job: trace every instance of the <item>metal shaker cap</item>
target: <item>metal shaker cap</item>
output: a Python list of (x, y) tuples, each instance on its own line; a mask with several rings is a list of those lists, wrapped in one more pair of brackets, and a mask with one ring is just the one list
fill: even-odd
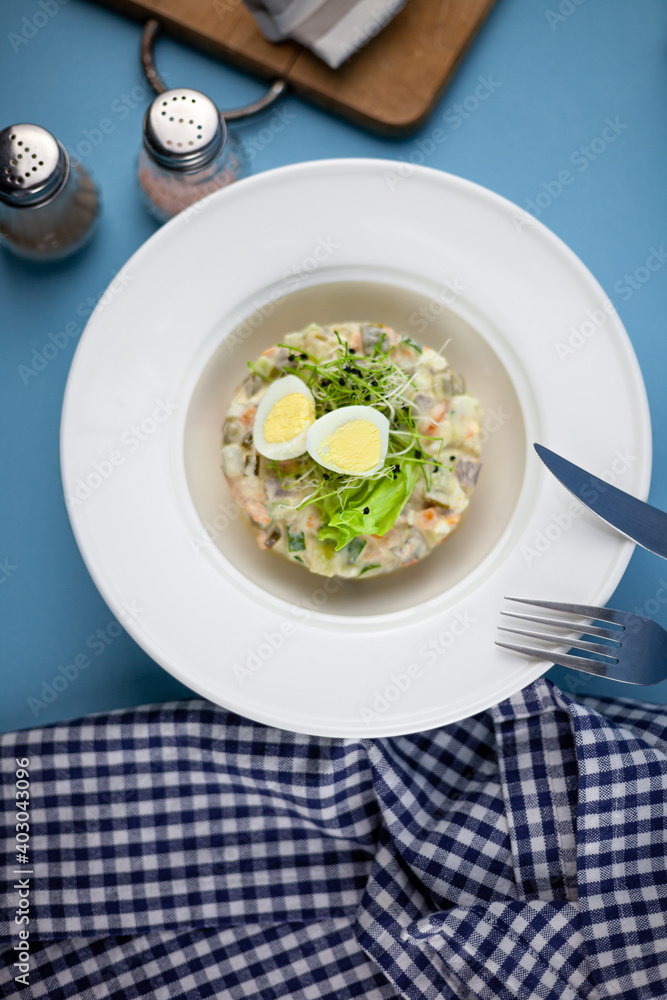
[(166, 91), (157, 96), (147, 110), (144, 120), (144, 144), (146, 151), (159, 163), (177, 171), (192, 171), (200, 169), (216, 157), (225, 143), (227, 133), (226, 126), (215, 104), (205, 95), (195, 90), (183, 88)]
[(0, 201), (15, 207), (34, 207), (51, 199), (65, 185), (69, 172), (69, 158), (65, 149), (49, 131), (34, 124), (22, 123), (0, 130)]

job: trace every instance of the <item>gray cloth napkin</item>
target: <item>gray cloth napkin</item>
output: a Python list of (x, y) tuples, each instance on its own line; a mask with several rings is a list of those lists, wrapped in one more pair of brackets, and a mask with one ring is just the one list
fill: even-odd
[(406, 0), (243, 0), (245, 6), (253, 15), (259, 28), (269, 41), (279, 41), (290, 38), (309, 48), (332, 68), (336, 68), (384, 28), (405, 4)]

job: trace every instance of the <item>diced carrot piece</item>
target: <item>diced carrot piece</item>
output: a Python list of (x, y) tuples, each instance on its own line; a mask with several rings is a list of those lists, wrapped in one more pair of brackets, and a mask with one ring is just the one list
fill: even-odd
[(250, 430), (253, 427), (257, 411), (257, 407), (253, 405), (249, 405), (244, 411), (239, 418), (243, 426), (246, 430)]
[(362, 352), (362, 340), (361, 335), (359, 331), (354, 331), (350, 333), (348, 339), (348, 343), (349, 347), (359, 353)]
[(436, 433), (439, 428), (440, 422), (444, 419), (447, 414), (449, 409), (449, 405), (448, 401), (441, 401), (433, 411), (428, 421), (424, 432), (428, 435), (432, 435)]
[(419, 512), (415, 516), (415, 525), (422, 530), (434, 530), (439, 520), (439, 514), (435, 507), (429, 507)]
[(253, 521), (257, 524), (264, 526), (268, 526), (271, 522), (271, 518), (265, 505), (254, 501), (248, 501), (245, 505), (245, 510)]

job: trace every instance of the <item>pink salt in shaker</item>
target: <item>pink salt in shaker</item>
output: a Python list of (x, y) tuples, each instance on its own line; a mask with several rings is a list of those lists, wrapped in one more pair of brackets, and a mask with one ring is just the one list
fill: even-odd
[(138, 177), (141, 192), (149, 211), (161, 222), (165, 222), (206, 196), (245, 175), (246, 165), (238, 143), (229, 133), (224, 119), (212, 101), (204, 94), (188, 88), (180, 88), (159, 93), (146, 112), (143, 128), (143, 147), (139, 156)]

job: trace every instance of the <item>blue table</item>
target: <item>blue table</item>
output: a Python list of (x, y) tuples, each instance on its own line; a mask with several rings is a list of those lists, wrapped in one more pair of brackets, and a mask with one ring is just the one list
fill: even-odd
[[(0, 426), (3, 478), (0, 500), (0, 731), (29, 727), (99, 711), (188, 696), (190, 692), (152, 661), (117, 624), (87, 574), (70, 530), (59, 475), (58, 437), (61, 403), (74, 348), (94, 304), (126, 260), (156, 228), (139, 203), (134, 177), (143, 113), (151, 96), (138, 62), (139, 26), (83, 0), (3, 0), (0, 16), (2, 123), (33, 121), (45, 125), (81, 156), (102, 187), (106, 213), (92, 245), (72, 261), (37, 267), (0, 254)], [(337, 156), (374, 156), (425, 162), (471, 179), (534, 211), (584, 260), (612, 298), (630, 334), (644, 374), (654, 422), (654, 467), (651, 501), (667, 510), (666, 357), (667, 272), (645, 270), (645, 259), (667, 239), (667, 202), (664, 168), (667, 161), (667, 6), (652, 0), (500, 0), (428, 124), (411, 140), (393, 141), (371, 136), (290, 96), (283, 104), (288, 127), (272, 130), (261, 117), (239, 127), (255, 172), (296, 161)], [(167, 84), (198, 87), (229, 108), (245, 103), (260, 95), (264, 85), (172, 41), (160, 40), (158, 59)], [(647, 614), (667, 626), (667, 563), (637, 549), (611, 603)], [(73, 322), (75, 335), (27, 385), (19, 374), (50, 337)], [(49, 683), (82, 653), (91, 665), (57, 693)], [(584, 690), (611, 695), (629, 693), (622, 685), (586, 679)], [(608, 118), (617, 123), (618, 138), (600, 153), (599, 138)], [(667, 684), (635, 692), (646, 700), (667, 702)], [(577, 181), (559, 190), (557, 175), (568, 168)], [(437, 124), (447, 137), (436, 145), (428, 138)], [(568, 675), (555, 668), (550, 675), (567, 689)], [(473, 97), (481, 78), (487, 83), (484, 101)]]

